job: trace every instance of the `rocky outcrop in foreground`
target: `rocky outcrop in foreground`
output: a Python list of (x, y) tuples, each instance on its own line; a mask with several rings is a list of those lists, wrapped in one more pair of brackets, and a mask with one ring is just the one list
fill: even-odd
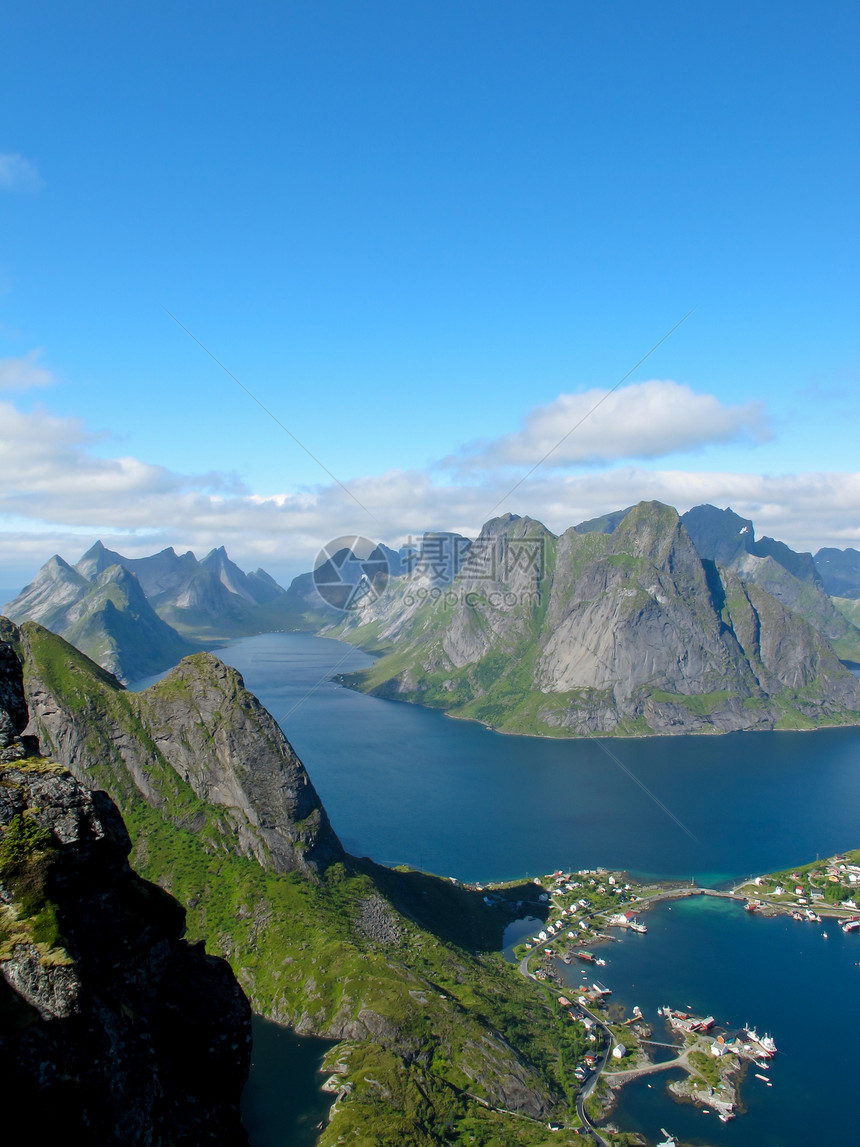
[(87, 790), (59, 764), (28, 754), (34, 743), (20, 737), (27, 722), (20, 663), (9, 646), (0, 642), (0, 1075), (7, 1100), (3, 1125), (27, 1127), (25, 1142), (67, 1141), (114, 1147), (248, 1143), (237, 1109), (250, 1058), (250, 1008), (227, 963), (184, 941), (185, 912), (171, 896), (137, 876), (128, 865), (130, 840), (117, 808), (105, 792)]
[(298, 870), (314, 877), (345, 854), (306, 770), (272, 716), (246, 688), (240, 674), (206, 652), (185, 659), (157, 684), (139, 693), (131, 692), (56, 636), (29, 622), (19, 628), (0, 618), (0, 636), (14, 644), (25, 666), (24, 681), (32, 728), (47, 751), (87, 787), (127, 793), (130, 783), (147, 804), (165, 813), (178, 827), (200, 830), (206, 822), (227, 851), (255, 858), (263, 867), (278, 872)]

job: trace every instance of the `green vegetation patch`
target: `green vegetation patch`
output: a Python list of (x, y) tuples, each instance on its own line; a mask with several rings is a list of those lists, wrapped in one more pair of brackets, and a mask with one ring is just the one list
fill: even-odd
[(735, 1057), (729, 1053), (719, 1058), (700, 1050), (692, 1050), (689, 1055), (689, 1063), (694, 1070), (705, 1082), (708, 1086), (716, 1090), (722, 1082), (722, 1072), (728, 1066), (733, 1066), (737, 1063)]
[[(50, 830), (44, 828), (25, 812), (14, 815), (7, 824), (0, 839), (0, 880), (13, 895), (18, 922), (27, 922), (27, 930), (33, 942), (52, 948), (61, 942), (56, 904), (48, 898), (47, 885), (56, 853)], [(0, 943), (10, 938), (10, 921), (4, 924), (0, 921)]]

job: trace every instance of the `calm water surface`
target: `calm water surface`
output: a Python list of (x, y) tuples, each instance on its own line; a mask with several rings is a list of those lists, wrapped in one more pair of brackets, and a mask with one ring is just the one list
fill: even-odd
[(276, 716), (307, 768), (346, 849), (388, 864), (404, 862), (466, 880), (489, 880), (549, 872), (558, 867), (609, 867), (711, 883), (803, 862), (860, 844), (860, 729), (837, 729), (805, 734), (777, 733), (611, 740), (607, 746), (677, 817), (696, 839), (692, 839), (592, 741), (507, 736), (412, 705), (373, 698), (338, 686), (330, 676), (371, 664), (369, 656), (337, 641), (300, 634), (274, 634), (242, 639), (217, 653), (242, 672), (247, 685)]
[(255, 1016), (252, 1020), (253, 1051), (249, 1078), (242, 1096), (242, 1118), (253, 1147), (313, 1147), (320, 1135), (320, 1124), (324, 1125), (334, 1096), (321, 1091), (323, 1077), (320, 1073), (323, 1058), (335, 1042), (299, 1036), (287, 1028)]
[[(605, 946), (600, 953), (608, 960), (599, 977), (630, 1012), (637, 1003), (654, 1030), (654, 1039), (677, 1042), (656, 1012), (664, 1004), (716, 1017), (717, 1023), (732, 1030), (748, 1024), (773, 1034), (779, 1050), (768, 1073), (773, 1087), (755, 1078), (754, 1066), (740, 1087), (745, 1112), (726, 1125), (692, 1105), (675, 1102), (665, 1087), (673, 1076), (653, 1075), (627, 1085), (612, 1120), (623, 1130), (637, 1130), (657, 1142), (662, 1127), (689, 1143), (725, 1144), (729, 1147), (785, 1147), (796, 1144), (857, 1142), (856, 1105), (841, 1064), (860, 1022), (860, 936), (847, 936), (831, 921), (820, 924), (799, 923), (787, 917), (768, 919), (752, 916), (736, 903), (702, 896), (659, 906), (641, 916), (649, 928), (645, 936), (624, 932), (622, 943)], [(558, 966), (572, 986), (586, 980), (578, 966)]]
[[(239, 640), (217, 654), (243, 674), (246, 684), (278, 719), (306, 766), (346, 849), (388, 864), (404, 862), (465, 880), (490, 880), (598, 865), (709, 883), (782, 868), (860, 844), (860, 729), (609, 741), (612, 753), (672, 811), (681, 828), (596, 743), (506, 736), (417, 707), (368, 697), (336, 685), (331, 675), (365, 667), (372, 658), (340, 642), (301, 634), (271, 634)], [(850, 1050), (860, 1023), (860, 936), (844, 936), (838, 927), (754, 918), (728, 903), (701, 897), (656, 908), (647, 915), (648, 933), (608, 947), (601, 978), (630, 1009), (636, 1003), (656, 1026), (658, 1005), (687, 1005), (736, 1027), (748, 1022), (773, 1033), (781, 1050), (772, 1070), (773, 1088), (749, 1076), (742, 1090), (749, 1112), (726, 1125), (668, 1097), (663, 1076), (629, 1085), (614, 1116), (617, 1124), (659, 1140), (661, 1126), (690, 1142), (756, 1147), (856, 1141), (855, 1115), (843, 1081), (853, 1062)], [(243, 1107), (254, 1147), (308, 1143), (331, 1098), (318, 1093), (320, 1047), (259, 1020), (255, 1030), (255, 1062)], [(301, 1088), (283, 1086), (301, 1063)]]

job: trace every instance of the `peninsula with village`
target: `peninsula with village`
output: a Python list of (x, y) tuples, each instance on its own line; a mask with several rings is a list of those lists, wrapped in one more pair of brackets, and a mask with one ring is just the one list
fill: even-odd
[[(709, 888), (666, 881), (641, 881), (628, 873), (600, 868), (566, 872), (559, 870), (532, 881), (541, 888), (536, 897), (547, 913), (532, 933), (510, 950), (522, 974), (556, 990), (557, 1007), (570, 1021), (585, 1026), (587, 1047), (573, 1071), (578, 1085), (577, 1112), (583, 1126), (599, 1144), (615, 1142), (616, 1129), (606, 1122), (623, 1086), (637, 1078), (683, 1069), (685, 1076), (670, 1083), (667, 1088), (677, 1101), (691, 1103), (727, 1122), (742, 1114), (741, 1084), (748, 1072), (770, 1087), (769, 1070), (780, 1049), (765, 1015), (734, 1029), (717, 1023), (713, 1014), (698, 1015), (672, 1001), (657, 1009), (656, 1017), (647, 1019), (637, 1005), (630, 1010), (613, 1000), (613, 989), (602, 980), (612, 945), (620, 941), (625, 931), (647, 935), (647, 912), (659, 902), (704, 896), (739, 902), (747, 912), (766, 917), (789, 916), (800, 925), (825, 924), (822, 936), (827, 940), (829, 928), (860, 936), (860, 850), (854, 850), (766, 875), (753, 876), (731, 887)], [(490, 902), (510, 884), (475, 885)], [(582, 983), (573, 988), (561, 967), (580, 966)], [(670, 1147), (676, 1141), (667, 1131), (662, 1147)]]

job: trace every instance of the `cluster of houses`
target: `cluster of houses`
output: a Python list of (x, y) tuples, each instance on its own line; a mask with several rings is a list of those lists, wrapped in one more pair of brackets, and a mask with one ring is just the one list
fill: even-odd
[[(551, 910), (550, 917), (545, 925), (528, 943), (529, 947), (547, 943), (554, 938), (560, 938), (566, 930), (566, 938), (573, 940), (589, 930), (588, 917), (600, 911), (586, 895), (576, 898), (577, 891), (587, 890), (592, 897), (615, 897), (615, 903), (620, 904), (637, 899), (630, 884), (624, 884), (613, 874), (606, 875), (605, 870), (581, 870), (575, 873), (568, 873), (558, 870), (541, 880), (535, 877), (535, 884), (543, 884), (549, 891), (541, 894), (540, 899), (546, 901), (551, 899)], [(632, 912), (618, 915), (624, 926), (631, 927)]]
[[(800, 905), (823, 901), (826, 897), (823, 889), (828, 883), (845, 886), (860, 885), (860, 865), (851, 862), (842, 856), (836, 856), (821, 869), (812, 869), (804, 876), (797, 872), (791, 872), (788, 883), (777, 883), (768, 894), (777, 897), (793, 896)], [(858, 898), (853, 893), (840, 901), (840, 906), (855, 911), (858, 907)], [(761, 887), (767, 884), (767, 878), (758, 875), (753, 882), (756, 886)]]

